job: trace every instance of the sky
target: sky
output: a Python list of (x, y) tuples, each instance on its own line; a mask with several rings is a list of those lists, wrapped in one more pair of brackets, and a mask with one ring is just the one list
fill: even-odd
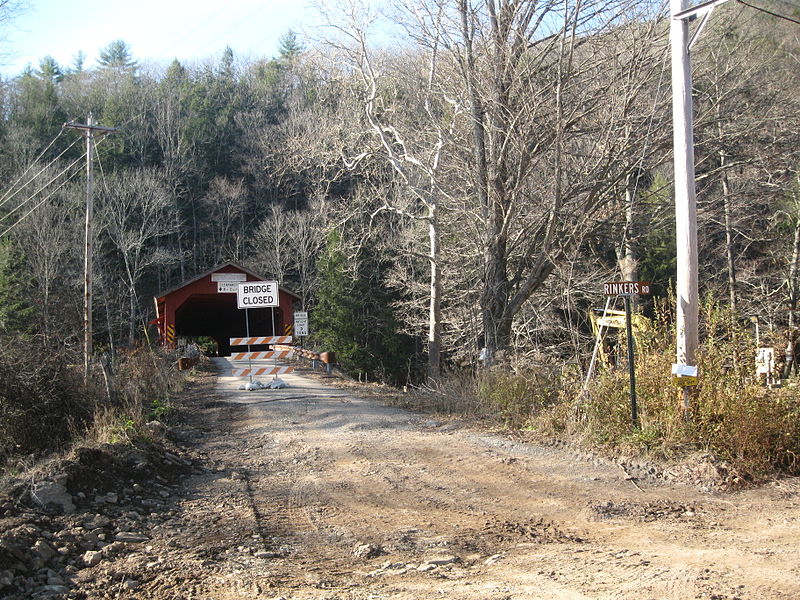
[(86, 54), (85, 68), (91, 68), (95, 65), (100, 49), (120, 38), (129, 44), (134, 59), (142, 65), (152, 62), (167, 64), (176, 58), (185, 63), (219, 58), (226, 46), (230, 46), (236, 55), (242, 57), (276, 56), (280, 37), (291, 29), (303, 40), (303, 32), (313, 27), (315, 11), (304, 0), (24, 0), (25, 8), (7, 27), (0, 45), (0, 76), (16, 76), (29, 64), (36, 68), (41, 58), (50, 54), (61, 66), (69, 66), (80, 50)]

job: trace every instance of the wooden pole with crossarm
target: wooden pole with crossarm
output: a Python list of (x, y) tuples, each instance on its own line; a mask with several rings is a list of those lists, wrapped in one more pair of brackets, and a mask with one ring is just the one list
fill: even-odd
[(86, 125), (72, 122), (65, 123), (64, 127), (83, 131), (86, 138), (86, 152), (87, 160), (86, 169), (87, 177), (86, 200), (85, 233), (84, 289), (84, 378), (88, 379), (90, 360), (93, 351), (92, 314), (92, 307), (93, 231), (92, 227), (93, 215), (93, 165), (95, 138), (96, 134), (102, 135), (117, 132), (115, 128), (102, 127), (95, 124), (93, 114), (89, 113)]

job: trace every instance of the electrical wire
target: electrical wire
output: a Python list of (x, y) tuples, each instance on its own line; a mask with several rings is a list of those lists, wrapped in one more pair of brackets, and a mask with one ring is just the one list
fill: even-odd
[[(6, 193), (7, 194), (16, 186), (42, 157), (53, 145), (60, 137), (64, 133), (65, 128), (62, 124), (62, 128), (56, 136), (47, 146), (29, 165), (16, 181), (12, 185)], [(1, 207), (5, 196), (2, 198), (0, 198), (0, 205)]]
[[(87, 156), (85, 152), (80, 157), (74, 161), (59, 173), (11, 211), (0, 217), (0, 223), (14, 214), (31, 201), (39, 194), (60, 177), (66, 173)], [(0, 237), (5, 235), (41, 206), (44, 202), (50, 198), (68, 182), (72, 180), (80, 171), (80, 169), (74, 172), (54, 190), (40, 201), (31, 209), (21, 217), (12, 225), (3, 232)], [(94, 143), (95, 149), (106, 138), (102, 138)]]
[(14, 214), (31, 201), (57, 179), (63, 175), (78, 163), (82, 161), (86, 154), (84, 153), (83, 155), (74, 161), (57, 175), (41, 187), (24, 201), (3, 216), (0, 216), (0, 223)]
[(192, 29), (190, 30), (180, 38), (175, 41), (169, 46), (165, 50), (161, 51), (161, 55), (165, 57), (170, 52), (212, 20), (225, 11), (233, 4), (233, 0), (230, 0), (227, 4), (223, 5), (220, 9), (201, 22)]
[(783, 14), (777, 13), (768, 9), (754, 5), (744, 0), (736, 0), (738, 3), (777, 18), (778, 18), (800, 25), (800, 20), (788, 16)]
[[(0, 232), (0, 237), (4, 237), (22, 222), (22, 221), (33, 213), (57, 192), (74, 178), (82, 170), (78, 169), (71, 175), (67, 178), (57, 187), (14, 223), (1, 233)], [(75, 161), (72, 166), (79, 161)]]
[[(78, 142), (82, 138), (77, 138), (77, 139), (46, 165), (21, 187), (12, 192), (14, 186), (7, 191), (5, 196), (0, 201), (0, 208), (6, 204), (31, 183), (40, 175), (49, 168)], [(26, 173), (36, 162), (37, 158), (26, 170)], [(54, 139), (50, 146), (55, 141)], [(20, 181), (18, 180), (14, 185)]]
[(99, 154), (97, 151), (97, 145), (107, 138), (103, 137), (98, 141), (94, 141), (95, 158), (96, 158), (100, 172), (100, 177), (103, 189), (108, 194), (109, 192), (101, 159)]

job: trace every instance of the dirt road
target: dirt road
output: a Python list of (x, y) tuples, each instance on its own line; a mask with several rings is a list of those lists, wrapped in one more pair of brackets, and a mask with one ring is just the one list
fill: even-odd
[(800, 548), (797, 543), (799, 510), (796, 482), (736, 493), (715, 495), (646, 479), (630, 480), (617, 464), (583, 458), (569, 450), (524, 444), (367, 401), (301, 376), (287, 376), (288, 390), (236, 391), (240, 380), (218, 376), (215, 388), (194, 395), (189, 423), (174, 432), (206, 469), (185, 478), (173, 493), (161, 517), (144, 518), (148, 540), (78, 573), (76, 589), (83, 598), (232, 599), (624, 599), (759, 599), (800, 598)]

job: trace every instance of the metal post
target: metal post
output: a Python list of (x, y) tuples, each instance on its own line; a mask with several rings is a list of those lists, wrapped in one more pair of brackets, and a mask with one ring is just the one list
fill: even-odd
[(624, 297), (626, 317), (627, 345), (629, 375), (630, 383), (630, 393), (631, 421), (634, 428), (638, 427), (638, 414), (635, 375), (635, 366), (634, 343), (632, 328), (631, 299), (629, 295)]
[(246, 324), (246, 335), (248, 339), (248, 343), (247, 347), (248, 353), (249, 382), (251, 385), (253, 381), (252, 372), (252, 362), (250, 354), (251, 354), (251, 347), (249, 343), (250, 334), (249, 315), (249, 308), (245, 308)]
[[(692, 80), (689, 50), (688, 19), (675, 17), (688, 8), (688, 0), (670, 0), (672, 17), (671, 26), (674, 148), (677, 271), (676, 289), (677, 295), (676, 317), (677, 323), (676, 356), (678, 364), (696, 366), (696, 350), (699, 344), (698, 327), (699, 314), (697, 232), (692, 100)], [(689, 391), (684, 387), (683, 400), (683, 410), (689, 410)]]
[[(277, 337), (278, 333), (276, 330), (275, 307), (270, 308), (271, 313), (272, 327), (272, 335)], [(273, 353), (273, 366), (277, 368), (278, 364), (277, 359), (277, 355)], [(273, 376), (273, 380), (276, 380), (278, 378), (277, 374)], [(275, 351), (275, 345), (272, 345), (271, 350)]]

